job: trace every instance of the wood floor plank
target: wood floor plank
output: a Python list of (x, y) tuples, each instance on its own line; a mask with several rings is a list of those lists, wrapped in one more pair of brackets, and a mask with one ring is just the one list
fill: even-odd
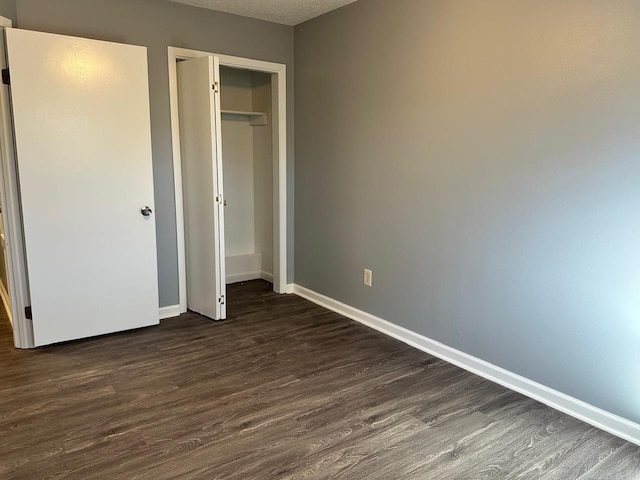
[(15, 351), (6, 315), (0, 318), (0, 479), (146, 479), (356, 479), (557, 479), (561, 480), (640, 479), (640, 449), (581, 422), (292, 295), (275, 295), (267, 282), (257, 281), (231, 285), (228, 290), (228, 321), (213, 322), (192, 313), (163, 321), (160, 326), (29, 351)]
[(613, 454), (604, 461), (600, 462), (597, 466), (579, 477), (580, 480), (606, 480), (629, 479), (635, 480), (640, 479), (640, 449), (632, 444), (626, 443)]

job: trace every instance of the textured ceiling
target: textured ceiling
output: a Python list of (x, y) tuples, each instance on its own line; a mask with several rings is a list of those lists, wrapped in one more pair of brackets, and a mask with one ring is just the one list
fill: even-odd
[(354, 2), (358, 0), (171, 0), (179, 3), (260, 19), (292, 26)]

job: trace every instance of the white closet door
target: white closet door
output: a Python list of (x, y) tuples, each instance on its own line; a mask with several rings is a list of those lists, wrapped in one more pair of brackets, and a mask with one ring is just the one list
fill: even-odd
[(180, 134), (184, 208), (187, 287), (187, 308), (215, 320), (226, 319), (225, 287), (224, 209), (223, 205), (221, 137), (221, 113), (216, 85), (219, 85), (219, 66), (217, 58), (208, 56), (178, 63), (177, 68), (178, 77)]
[(8, 28), (6, 42), (10, 73), (16, 149), (35, 342), (36, 346), (152, 325), (159, 323), (155, 222), (153, 214), (143, 215), (141, 210), (148, 206), (153, 211), (153, 189), (147, 61), (146, 48)]

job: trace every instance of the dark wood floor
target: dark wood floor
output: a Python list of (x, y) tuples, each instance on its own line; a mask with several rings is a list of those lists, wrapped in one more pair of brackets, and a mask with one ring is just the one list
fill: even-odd
[(323, 309), (293, 295), (281, 296), (270, 293), (268, 284), (258, 281), (229, 287), (229, 321), (212, 322), (193, 314), (165, 321), (158, 327), (30, 351), (14, 351), (7, 318), (0, 320), (0, 479), (273, 479), (278, 478), (409, 479), (640, 479), (640, 448)]

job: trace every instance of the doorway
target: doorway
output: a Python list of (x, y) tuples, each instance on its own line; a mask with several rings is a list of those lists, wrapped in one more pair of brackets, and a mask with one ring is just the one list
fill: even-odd
[(225, 284), (261, 279), (273, 283), (273, 172), (271, 76), (266, 73), (220, 66), (222, 163), (225, 204)]
[[(7, 88), (0, 88), (0, 202), (2, 210), (1, 218), (3, 239), (2, 244), (2, 255), (5, 261), (6, 285), (7, 298), (2, 298), (13, 330), (14, 344), (15, 348), (31, 348), (34, 344), (31, 323), (21, 306), (29, 304), (29, 295), (25, 267), (24, 251), (21, 247), (23, 240), (20, 209), (20, 202), (17, 184), (17, 173), (13, 143), (13, 135), (9, 92)], [(12, 27), (12, 21), (4, 17), (0, 17), (0, 51), (6, 52), (4, 29)], [(8, 67), (6, 55), (0, 55), (0, 68), (4, 69)]]
[[(191, 226), (187, 218), (189, 193), (185, 187), (184, 168), (186, 160), (184, 153), (186, 139), (181, 138), (179, 72), (178, 63), (211, 56), (214, 99), (211, 109), (219, 143), (220, 166), (219, 185), (216, 194), (225, 192), (223, 196), (228, 205), (217, 216), (221, 222), (216, 228), (216, 241), (224, 244), (216, 267), (220, 287), (215, 294), (220, 295), (226, 283), (261, 278), (272, 282), (274, 292), (287, 294), (286, 267), (287, 256), (286, 233), (286, 65), (205, 52), (169, 47), (168, 51), (175, 189), (178, 256), (180, 312), (188, 311), (188, 246)], [(238, 163), (224, 165), (233, 155), (242, 157), (246, 167), (252, 162), (253, 168), (240, 168)], [(253, 159), (249, 162), (247, 154), (248, 142), (253, 145)], [(212, 318), (224, 318), (225, 311), (218, 309), (222, 316), (206, 315)], [(247, 104), (247, 90), (253, 100)], [(217, 298), (224, 303), (224, 293)], [(182, 124), (182, 137), (186, 133)]]

